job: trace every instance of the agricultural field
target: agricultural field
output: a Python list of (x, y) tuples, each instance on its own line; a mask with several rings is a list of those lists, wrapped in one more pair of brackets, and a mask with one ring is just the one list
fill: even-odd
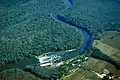
[(101, 42), (113, 47), (119, 50), (120, 50), (120, 44), (119, 46), (120, 42), (120, 32), (114, 31), (106, 31), (105, 33), (104, 31), (103, 38), (102, 37)]

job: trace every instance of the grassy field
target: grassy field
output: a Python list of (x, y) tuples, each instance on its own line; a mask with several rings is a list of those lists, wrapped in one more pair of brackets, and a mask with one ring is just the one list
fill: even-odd
[(115, 48), (120, 50), (120, 32), (114, 31), (106, 31), (104, 34), (103, 39), (102, 37), (101, 42), (111, 46)]
[(96, 40), (93, 42), (93, 46), (97, 48), (98, 49), (100, 49), (100, 51), (108, 55), (109, 56), (110, 56), (116, 53), (120, 52), (119, 50), (113, 47), (101, 42), (102, 41)]
[[(63, 23), (57, 22), (56, 21), (52, 19), (51, 14), (55, 13), (65, 7), (63, 3), (63, 1), (59, 0), (27, 0), (29, 1), (14, 3), (14, 5), (8, 5), (10, 6), (2, 5), (0, 7), (0, 65), (3, 65), (7, 63), (16, 62), (20, 60), (27, 59), (29, 59), (31, 56), (40, 55), (47, 52), (57, 52), (71, 49), (80, 47), (81, 44), (83, 39), (80, 31), (73, 27)], [(11, 0), (13, 1), (15, 0)]]
[(86, 27), (88, 29), (92, 32), (94, 37), (97, 38), (99, 38), (100, 40), (101, 33), (105, 31), (105, 30), (109, 30), (113, 29), (120, 30), (120, 18), (118, 17), (120, 17), (119, 13), (120, 15), (120, 11), (119, 9), (120, 5), (119, 1), (115, 0), (73, 0), (73, 4), (72, 4), (71, 8), (70, 8), (65, 11), (61, 13), (62, 16), (70, 20), (70, 21), (74, 21), (77, 24), (83, 26), (81, 27)]

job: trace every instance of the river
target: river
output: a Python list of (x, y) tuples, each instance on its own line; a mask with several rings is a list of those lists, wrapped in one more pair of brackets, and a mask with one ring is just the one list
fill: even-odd
[[(61, 16), (60, 16), (59, 12), (60, 13), (66, 10), (67, 9), (69, 9), (72, 5), (72, 1), (70, 0), (64, 0), (64, 4), (66, 5), (66, 8), (60, 11), (56, 12), (56, 13), (51, 15), (51, 16), (54, 20), (63, 22), (72, 26), (80, 30), (84, 38), (84, 40), (81, 47), (79, 48), (81, 49), (78, 49), (69, 53), (65, 54), (56, 54), (55, 57), (56, 55), (60, 56), (60, 61), (62, 61), (66, 60), (71, 59), (79, 55), (84, 54), (85, 50), (87, 50), (92, 43), (92, 39), (93, 41), (92, 36), (92, 35), (87, 28), (83, 28), (82, 26), (77, 25), (73, 22), (72, 22)], [(33, 59), (29, 60), (23, 61), (22, 62), (15, 64), (7, 64), (1, 68), (0, 67), (0, 71), (7, 69), (13, 68), (17, 68), (24, 69), (24, 68), (26, 65), (35, 64), (39, 64), (39, 60), (37, 59)], [(116, 65), (113, 60), (108, 57), (107, 55), (101, 54), (96, 55), (96, 53), (95, 53), (90, 56), (98, 59), (104, 60), (113, 64)], [(105, 57), (101, 57), (101, 55), (103, 56)]]
[[(65, 5), (66, 5), (68, 6), (64, 9), (56, 13), (53, 18), (54, 18), (60, 21), (73, 26), (73, 27), (78, 28), (81, 32), (84, 38), (84, 41), (82, 45), (79, 50), (74, 52), (74, 55), (73, 53), (71, 54), (65, 55), (67, 56), (62, 56), (62, 58), (66, 59), (64, 60), (69, 59), (75, 57), (79, 55), (84, 54), (84, 51), (88, 49), (91, 44), (93, 39), (92, 40), (92, 35), (90, 31), (86, 28), (83, 27), (79, 25), (77, 25), (73, 22), (70, 21), (63, 17), (58, 14), (61, 13), (67, 9), (69, 9), (72, 5), (72, 1), (70, 0), (64, 0)], [(98, 59), (103, 60), (112, 64), (118, 69), (120, 69), (120, 63), (119, 63), (116, 61), (112, 59), (108, 56), (102, 53), (91, 53), (90, 57), (91, 56), (93, 58), (94, 58)]]

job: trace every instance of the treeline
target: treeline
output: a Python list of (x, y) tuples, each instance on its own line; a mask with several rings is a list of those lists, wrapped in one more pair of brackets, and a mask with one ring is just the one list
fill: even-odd
[(98, 49), (93, 47), (92, 49), (91, 47), (92, 54), (91, 52), (91, 57), (105, 61), (113, 65), (118, 69), (120, 69), (120, 63), (114, 59), (110, 56), (107, 55), (103, 53)]
[(57, 80), (59, 77), (59, 73), (57, 68), (52, 68), (48, 67), (50, 68), (46, 67), (34, 66), (28, 65), (30, 66), (28, 66), (23, 70), (25, 71), (35, 75), (36, 76), (42, 78), (44, 80)]
[(0, 72), (0, 80), (43, 80), (27, 72), (25, 72), (21, 70), (16, 68), (17, 69), (11, 69)]

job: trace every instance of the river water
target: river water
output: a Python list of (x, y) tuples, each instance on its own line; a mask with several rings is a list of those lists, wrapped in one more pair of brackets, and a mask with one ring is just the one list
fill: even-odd
[(62, 60), (67, 60), (75, 57), (84, 53), (85, 50), (88, 49), (89, 45), (90, 46), (92, 42), (92, 36), (90, 32), (89, 33), (89, 29), (88, 31), (87, 29), (75, 24), (74, 22), (69, 21), (65, 18), (59, 15), (61, 14), (58, 13), (61, 13), (67, 9), (69, 9), (72, 5), (72, 1), (70, 0), (64, 0), (64, 4), (66, 5), (66, 8), (60, 11), (59, 11), (52, 15), (52, 18), (55, 20), (63, 22), (72, 26), (80, 30), (84, 38), (84, 40), (80, 48), (80, 49), (74, 51), (67, 54), (62, 55), (58, 55), (61, 56), (61, 60), (64, 61)]
[[(84, 53), (84, 52), (89, 46), (92, 42), (91, 34), (90, 33), (87, 29), (83, 28), (80, 26), (75, 25), (73, 22), (66, 21), (68, 20), (58, 14), (63, 11), (64, 11), (72, 6), (72, 1), (70, 0), (64, 0), (64, 4), (66, 5), (66, 8), (62, 10), (55, 13), (56, 14), (52, 14), (52, 16), (51, 16), (54, 20), (63, 22), (67, 24), (71, 25), (76, 28), (78, 28), (81, 32), (84, 38), (84, 40), (82, 46), (81, 45), (80, 49), (78, 49), (69, 53), (65, 54), (55, 54), (55, 56), (60, 56), (60, 61), (62, 61), (70, 59), (75, 57), (79, 55)], [(18, 68), (23, 69), (26, 65), (35, 64), (39, 64), (39, 60), (37, 59), (33, 59), (29, 60), (21, 61), (20, 63), (14, 64), (7, 64), (0, 68), (0, 71), (7, 69), (14, 68)], [(51, 56), (50, 54), (49, 56)]]
[[(66, 54), (55, 54), (55, 56), (58, 55), (56, 56), (60, 56), (60, 61), (62, 61), (66, 60), (71, 59), (79, 55), (84, 54), (85, 50), (87, 50), (91, 44), (92, 42), (92, 35), (89, 31), (89, 30), (86, 29), (88, 28), (84, 28), (78, 25), (77, 25), (73, 22), (69, 21), (65, 18), (59, 15), (61, 14), (58, 14), (66, 10), (67, 9), (69, 9), (72, 5), (72, 1), (70, 0), (64, 0), (64, 4), (66, 5), (66, 8), (62, 10), (57, 12), (51, 16), (54, 20), (63, 22), (72, 26), (80, 30), (84, 38), (84, 40), (81, 47), (79, 47), (81, 48), (74, 51), (70, 52)], [(1, 68), (0, 67), (0, 71), (7, 69), (13, 68), (17, 68), (24, 69), (24, 68), (26, 65), (35, 64), (39, 64), (39, 60), (37, 59), (32, 59), (30, 60), (22, 61), (22, 62), (15, 64), (8, 64), (4, 66)], [(100, 57), (101, 55), (102, 54), (96, 55), (95, 52), (92, 56), (92, 57), (108, 61), (109, 63), (111, 60), (107, 55), (106, 57), (106, 54), (104, 58)]]
[[(70, 21), (63, 17), (58, 14), (61, 13), (67, 9), (69, 9), (72, 5), (72, 1), (70, 0), (64, 0), (65, 5), (66, 5), (68, 6), (64, 9), (58, 12), (54, 15), (54, 18), (60, 21), (73, 26), (73, 27), (78, 28), (81, 32), (84, 38), (84, 41), (82, 45), (79, 50), (77, 50), (73, 52), (70, 54), (68, 54), (64, 56), (62, 56), (63, 60), (69, 59), (75, 57), (79, 55), (84, 54), (85, 50), (87, 50), (90, 45), (91, 45), (92, 41), (92, 35), (88, 29), (86, 28), (81, 27), (83, 26), (77, 25), (73, 22)], [(115, 60), (114, 60), (108, 56), (104, 54), (99, 52), (99, 53), (94, 52), (96, 53), (91, 53), (91, 57), (94, 58), (98, 59), (103, 60), (112, 64), (117, 68), (120, 69), (120, 63)]]

